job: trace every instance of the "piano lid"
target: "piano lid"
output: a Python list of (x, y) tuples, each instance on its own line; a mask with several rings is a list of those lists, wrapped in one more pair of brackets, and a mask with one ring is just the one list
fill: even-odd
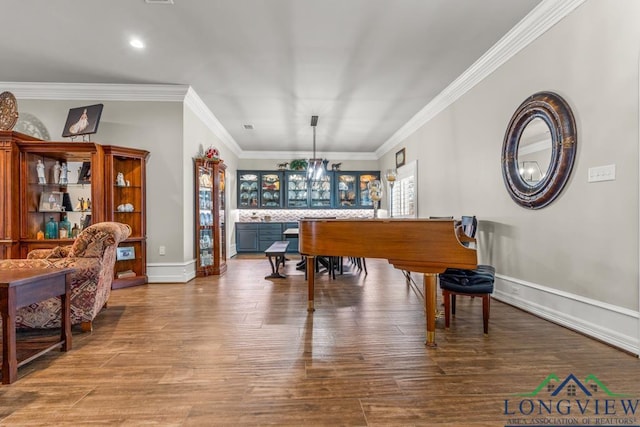
[(378, 258), (386, 259), (397, 268), (424, 273), (439, 273), (450, 267), (472, 269), (477, 266), (477, 251), (462, 244), (456, 231), (456, 222), (450, 219), (302, 219), (299, 228), (299, 246), (301, 254), (308, 255), (341, 256)]

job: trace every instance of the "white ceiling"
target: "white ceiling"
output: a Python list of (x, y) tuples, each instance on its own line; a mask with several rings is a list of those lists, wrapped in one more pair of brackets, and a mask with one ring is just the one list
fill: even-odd
[[(312, 139), (310, 115), (318, 115), (317, 146), (320, 152), (374, 152), (539, 4), (541, 0), (174, 0), (174, 5), (146, 4), (144, 0), (0, 0), (4, 16), (0, 41), (0, 82), (44, 82), (190, 85), (243, 151), (309, 151)], [(128, 45), (129, 36), (138, 35), (146, 44), (146, 49), (137, 52)], [(243, 130), (243, 124), (254, 124), (255, 130)]]

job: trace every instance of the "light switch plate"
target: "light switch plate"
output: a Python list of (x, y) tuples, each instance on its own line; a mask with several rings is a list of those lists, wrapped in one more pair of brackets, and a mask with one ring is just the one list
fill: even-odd
[(613, 165), (608, 165), (596, 167), (589, 168), (588, 173), (588, 182), (594, 182), (615, 180), (615, 164), (611, 164)]

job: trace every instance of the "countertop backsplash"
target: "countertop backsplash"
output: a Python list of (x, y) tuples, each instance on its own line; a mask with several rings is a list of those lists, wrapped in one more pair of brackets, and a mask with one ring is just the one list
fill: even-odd
[(320, 218), (327, 217), (334, 217), (340, 219), (365, 218), (373, 218), (373, 209), (324, 209), (320, 210), (316, 209), (269, 209), (257, 210), (239, 209), (239, 222), (261, 222), (265, 221), (265, 217), (270, 217), (270, 222), (294, 222), (306, 217)]

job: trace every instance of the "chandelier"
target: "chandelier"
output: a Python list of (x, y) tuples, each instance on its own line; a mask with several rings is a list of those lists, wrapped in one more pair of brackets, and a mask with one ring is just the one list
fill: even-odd
[(311, 116), (311, 125), (313, 129), (313, 156), (308, 163), (307, 180), (318, 180), (326, 173), (322, 158), (316, 158), (316, 128), (318, 120), (318, 116)]

